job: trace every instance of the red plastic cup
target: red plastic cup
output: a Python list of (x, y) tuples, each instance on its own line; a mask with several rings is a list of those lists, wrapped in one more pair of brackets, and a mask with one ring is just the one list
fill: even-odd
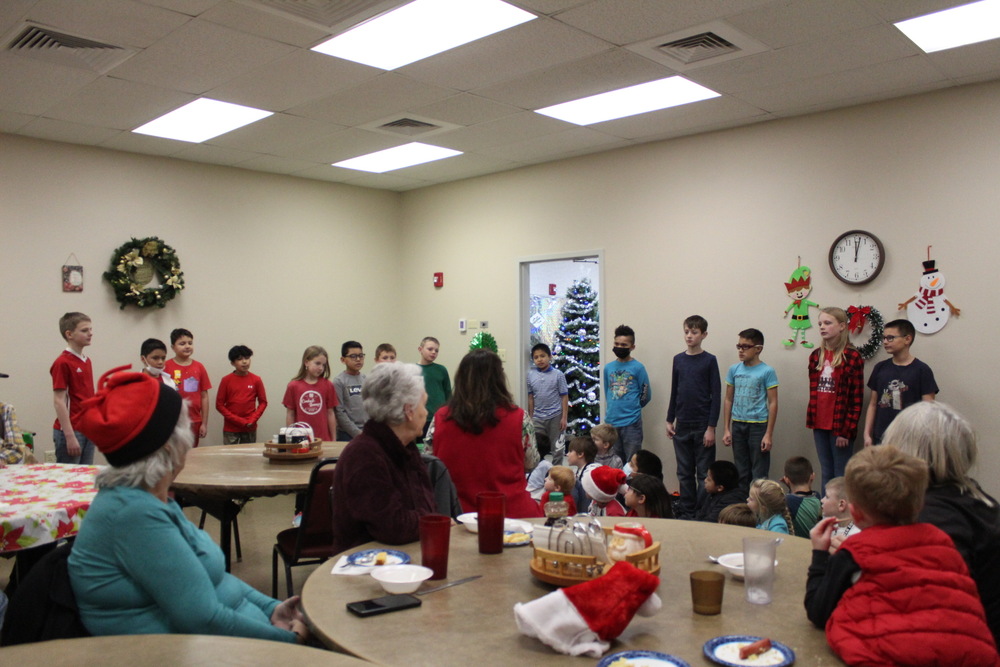
[(485, 492), (477, 494), (477, 514), (479, 549), (480, 554), (497, 554), (503, 552), (503, 536), (505, 505), (505, 494), (498, 492)]
[(437, 514), (430, 514), (419, 517), (419, 529), (421, 548), (421, 561), (424, 566), (433, 570), (431, 580), (444, 579), (447, 575), (451, 522), (450, 517)]

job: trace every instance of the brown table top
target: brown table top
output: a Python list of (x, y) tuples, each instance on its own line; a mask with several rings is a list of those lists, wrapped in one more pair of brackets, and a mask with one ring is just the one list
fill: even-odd
[[(342, 576), (330, 574), (339, 554), (317, 569), (307, 580), (302, 593), (303, 608), (317, 636), (327, 645), (370, 661), (387, 665), (478, 664), (488, 656), (502, 656), (506, 664), (548, 665), (583, 661), (557, 653), (540, 642), (517, 632), (512, 605), (533, 600), (557, 589), (534, 578), (529, 569), (532, 547), (509, 547), (500, 555), (479, 555), (477, 536), (456, 525), (451, 534), (448, 581), (482, 573), (481, 579), (426, 595), (420, 608), (361, 619), (346, 611), (345, 603), (385, 595), (377, 582), (369, 576)], [(745, 601), (743, 581), (734, 580), (722, 566), (712, 564), (706, 556), (742, 551), (742, 537), (775, 535), (751, 528), (687, 521), (648, 519), (642, 521), (660, 544), (662, 611), (651, 617), (636, 617), (608, 652), (639, 649), (659, 651), (677, 656), (694, 665), (709, 664), (701, 652), (705, 642), (720, 635), (743, 634), (766, 636), (784, 643), (796, 652), (798, 664), (816, 667), (842, 664), (827, 646), (824, 633), (808, 622), (803, 605), (807, 569), (811, 559), (811, 544), (806, 538), (787, 537), (779, 547), (774, 599), (769, 605), (753, 605)], [(727, 574), (722, 614), (706, 617), (692, 612), (688, 573), (697, 570), (714, 570)], [(397, 548), (420, 560), (419, 542)], [(380, 545), (369, 543), (350, 552)], [(425, 582), (424, 589), (444, 582)], [(621, 519), (602, 519), (602, 523), (615, 523)]]
[(220, 665), (294, 665), (298, 667), (346, 667), (364, 665), (362, 661), (343, 654), (279, 642), (235, 637), (161, 634), (157, 635), (126, 635), (57, 640), (0, 648), (0, 663), (12, 666), (43, 665), (47, 667), (77, 667), (81, 665), (101, 665), (105, 667), (134, 667), (140, 665), (155, 665), (159, 667), (216, 667)]
[(347, 442), (323, 442), (323, 454), (319, 458), (291, 461), (273, 461), (263, 456), (264, 447), (262, 443), (243, 445), (228, 445), (194, 448), (188, 454), (184, 468), (170, 487), (176, 491), (233, 498), (287, 494), (306, 490), (311, 470), (320, 458), (339, 456)]

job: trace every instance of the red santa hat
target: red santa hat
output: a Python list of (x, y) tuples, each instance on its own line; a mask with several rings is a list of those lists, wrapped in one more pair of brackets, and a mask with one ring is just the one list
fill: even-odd
[(604, 576), (551, 593), (528, 603), (517, 603), (514, 608), (515, 617), (520, 633), (536, 638), (558, 651), (570, 655), (587, 655), (597, 658), (610, 648), (610, 642), (622, 633), (635, 615), (652, 616), (663, 606), (656, 592), (660, 578), (625, 561), (619, 561)]
[(605, 466), (598, 466), (585, 471), (582, 481), (583, 487), (588, 496), (599, 503), (608, 503), (615, 499), (616, 495), (625, 493), (628, 488), (626, 482), (627, 476), (621, 469)]

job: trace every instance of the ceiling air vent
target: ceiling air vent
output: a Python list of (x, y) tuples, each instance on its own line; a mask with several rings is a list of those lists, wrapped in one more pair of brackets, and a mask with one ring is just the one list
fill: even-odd
[(440, 126), (410, 118), (403, 118), (378, 126), (380, 130), (412, 136), (422, 134), (431, 131), (440, 129)]
[(769, 50), (768, 46), (739, 31), (722, 21), (714, 21), (626, 46), (628, 50), (665, 65), (678, 72), (744, 57)]
[(4, 39), (5, 49), (9, 52), (75, 68), (91, 70), (100, 74), (106, 73), (135, 54), (137, 50), (73, 35), (35, 24), (22, 24)]
[(740, 48), (717, 34), (710, 32), (704, 32), (695, 35), (659, 45), (658, 50), (675, 59), (687, 64), (739, 51)]
[(395, 116), (384, 118), (359, 126), (361, 128), (366, 130), (399, 136), (400, 135), (413, 137), (418, 136), (425, 137), (464, 127), (457, 124), (440, 121), (433, 118), (419, 116), (409, 113), (406, 117)]

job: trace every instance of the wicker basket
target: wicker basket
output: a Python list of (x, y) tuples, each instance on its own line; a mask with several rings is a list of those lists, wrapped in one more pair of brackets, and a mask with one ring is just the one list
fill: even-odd
[[(612, 564), (598, 562), (595, 556), (562, 553), (535, 546), (530, 568), (533, 575), (541, 581), (559, 586), (567, 586), (591, 580), (602, 575)], [(660, 571), (659, 553), (661, 546), (660, 542), (653, 542), (650, 547), (626, 556), (625, 560), (639, 568), (657, 576)]]

